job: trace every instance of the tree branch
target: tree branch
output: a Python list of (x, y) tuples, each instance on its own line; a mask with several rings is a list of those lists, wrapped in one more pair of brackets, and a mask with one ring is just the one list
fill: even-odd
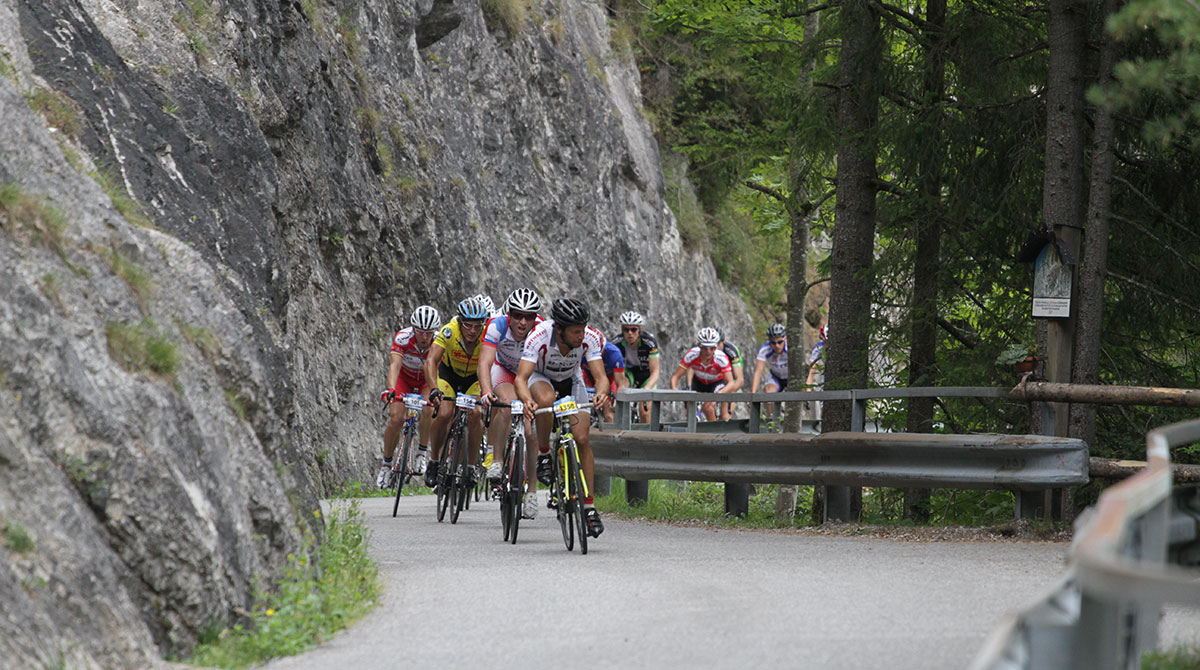
[(1200, 316), (1200, 308), (1187, 303), (1169, 294), (1159, 290), (1149, 285), (1125, 276), (1108, 269), (1107, 275), (1112, 277), (1118, 280), (1167, 300)]
[(781, 14), (779, 17), (787, 19), (804, 17), (814, 13), (839, 6), (841, 3), (828, 3), (811, 7), (795, 12), (789, 12)]
[(832, 279), (829, 277), (823, 277), (806, 284), (805, 291), (806, 292), (810, 290), (817, 285), (823, 283), (828, 282)]
[(876, 179), (872, 181), (878, 190), (883, 191), (900, 196), (908, 196), (910, 194), (898, 186), (885, 180), (880, 179)]
[(1136, 221), (1110, 211), (1110, 216), (1135, 228), (1159, 245), (1163, 249), (1177, 258), (1182, 264), (1196, 272), (1200, 273), (1200, 269), (1171, 245), (1162, 240)]
[(1043, 41), (1035, 44), (1028, 48), (1010, 55), (995, 59), (993, 59), (992, 64), (997, 65), (1019, 59), (1038, 52), (1048, 50), (1049, 46), (1048, 42)]
[(972, 340), (959, 328), (944, 318), (940, 316), (936, 318), (936, 323), (954, 339), (962, 344), (969, 349), (973, 349), (977, 347), (978, 343)]
[(755, 190), (780, 201), (781, 202), (786, 202), (787, 198), (784, 194), (776, 189), (751, 181), (745, 181), (744, 185), (750, 189)]
[(1123, 184), (1147, 204), (1157, 214), (1181, 231), (1198, 239), (1200, 239), (1196, 232), (1180, 224), (1172, 217), (1160, 208), (1155, 201), (1145, 194), (1125, 178), (1119, 175), (1114, 175), (1113, 178)]

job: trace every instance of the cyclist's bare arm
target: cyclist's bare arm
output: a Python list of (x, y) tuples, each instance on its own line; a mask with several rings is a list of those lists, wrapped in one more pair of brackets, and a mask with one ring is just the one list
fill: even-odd
[(596, 359), (587, 362), (588, 369), (592, 376), (595, 386), (595, 400), (594, 405), (598, 408), (602, 409), (608, 402), (609, 398), (608, 394), (610, 385), (601, 359)]
[(538, 407), (533, 399), (529, 386), (529, 379), (535, 368), (535, 362), (521, 359), (514, 382), (517, 395), (524, 405), (526, 414), (531, 420), (533, 417), (533, 413)]
[(756, 360), (755, 370), (753, 376), (750, 392), (756, 392), (762, 379), (763, 372), (766, 365), (766, 361), (760, 360)]
[(402, 368), (403, 360), (403, 355), (397, 352), (390, 352), (390, 363), (388, 373), (388, 389), (395, 389)]
[(477, 372), (480, 389), (480, 396), (481, 400), (485, 405), (490, 404), (489, 396), (493, 391), (491, 375), (492, 367), (496, 360), (496, 348), (489, 346), (481, 345), (481, 349), (478, 364)]
[(725, 386), (716, 393), (730, 393), (736, 390), (733, 386), (733, 376), (731, 371), (725, 371), (723, 374), (723, 379)]
[(727, 384), (727, 387), (731, 387), (728, 392), (733, 392), (741, 389), (744, 384), (744, 373), (739, 365), (732, 368), (732, 374), (733, 380), (731, 384)]
[(672, 390), (676, 390), (678, 381), (686, 375), (688, 368), (682, 365), (679, 365), (676, 370), (671, 376), (669, 385)]
[(659, 356), (651, 356), (648, 361), (650, 374), (642, 388), (652, 389), (656, 387), (659, 380), (660, 368), (660, 361)]
[(425, 361), (425, 375), (427, 382), (432, 389), (437, 389), (438, 370), (438, 366), (443, 356), (445, 351), (444, 347), (436, 343), (431, 345)]

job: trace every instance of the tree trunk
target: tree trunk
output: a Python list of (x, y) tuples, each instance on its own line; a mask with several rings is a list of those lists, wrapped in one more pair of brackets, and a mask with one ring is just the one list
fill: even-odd
[[(869, 344), (873, 282), (873, 261), (877, 184), (877, 142), (875, 125), (877, 120), (882, 42), (878, 17), (870, 0), (848, 0), (841, 5), (843, 34), (836, 108), (839, 139), (836, 180), (837, 194), (833, 237), (829, 329), (826, 347), (826, 389), (864, 388), (868, 382)], [(850, 430), (852, 409), (847, 402), (827, 402), (822, 422), (826, 431)], [(852, 501), (851, 518), (857, 517)]]
[[(787, 334), (790, 345), (788, 359), (789, 371), (798, 371), (792, 375), (799, 381), (799, 371), (807, 368), (807, 358), (804, 343), (804, 318), (808, 281), (807, 260), (810, 242), (811, 197), (807, 190), (807, 176), (809, 165), (801, 147), (794, 143), (789, 154), (789, 194), (787, 205), (791, 227), (789, 273), (787, 288)], [(794, 518), (798, 489), (796, 485), (781, 485), (778, 492), (775, 513), (776, 525), (791, 525)], [(789, 403), (784, 407), (783, 428), (784, 433), (799, 433), (802, 420), (802, 403)], [(802, 50), (817, 38), (819, 12), (811, 12), (805, 19)], [(811, 92), (811, 74), (815, 63), (808, 61), (797, 83), (803, 92)], [(794, 384), (792, 390), (799, 389)]]
[[(1108, 250), (1114, 156), (1112, 145), (1114, 134), (1114, 118), (1110, 109), (1102, 105), (1096, 108), (1094, 135), (1092, 145), (1092, 164), (1084, 250), (1079, 273), (1079, 309), (1071, 381), (1080, 384), (1098, 384), (1104, 284)], [(1096, 406), (1089, 404), (1071, 406), (1070, 436), (1082, 439), (1090, 445), (1095, 443), (1096, 421)], [(1108, 32), (1103, 30), (1098, 82), (1105, 90), (1113, 86), (1117, 49), (1116, 42)], [(1120, 3), (1116, 0), (1104, 0), (1104, 16), (1114, 14)]]
[[(1084, 75), (1086, 36), (1086, 3), (1081, 0), (1050, 0), (1049, 40), (1050, 46), (1047, 95), (1047, 118), (1043, 207), (1043, 216), (1074, 257), (1078, 260), (1083, 222), (1084, 192), (1083, 188), (1085, 135), (1084, 112)], [(1048, 319), (1046, 331), (1047, 377), (1051, 382), (1070, 382), (1072, 353), (1078, 308), (1078, 267), (1072, 285), (1072, 312), (1069, 319)], [(1052, 405), (1055, 425), (1042, 427), (1044, 433), (1067, 436), (1069, 427), (1069, 405)], [(1067, 493), (1063, 499), (1061, 516), (1068, 519), (1072, 514), (1071, 495)]]
[[(922, 205), (913, 224), (916, 247), (911, 311), (911, 345), (908, 372), (909, 386), (927, 385), (936, 368), (936, 355), (941, 224), (941, 196), (943, 162), (941, 128), (941, 102), (944, 96), (945, 77), (944, 28), (946, 13), (946, 0), (928, 0), (925, 35), (928, 46), (926, 57), (924, 83), (926, 102), (917, 122), (927, 135), (923, 144), (927, 150), (919, 162), (918, 184)], [(931, 432), (933, 428), (934, 398), (913, 398), (908, 401), (907, 431), (911, 433)], [(919, 522), (928, 521), (930, 514), (930, 489), (905, 489), (904, 517)]]

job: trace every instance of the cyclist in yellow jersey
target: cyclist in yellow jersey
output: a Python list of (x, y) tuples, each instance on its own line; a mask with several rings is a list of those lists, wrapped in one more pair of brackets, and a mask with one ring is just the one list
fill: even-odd
[[(458, 303), (458, 315), (440, 328), (431, 346), (425, 362), (425, 371), (427, 380), (437, 380), (429, 397), (430, 404), (440, 402), (440, 408), (432, 426), (432, 458), (426, 468), (426, 484), (432, 487), (436, 481), (437, 466), (455, 408), (454, 400), (459, 393), (479, 397), (477, 371), (485, 320), (489, 315), (482, 301), (472, 296)], [(483, 433), (482, 421), (478, 409), (470, 410), (468, 425), (469, 443), (467, 453), (469, 464), (474, 465)], [(474, 468), (467, 468), (469, 488), (474, 482)]]

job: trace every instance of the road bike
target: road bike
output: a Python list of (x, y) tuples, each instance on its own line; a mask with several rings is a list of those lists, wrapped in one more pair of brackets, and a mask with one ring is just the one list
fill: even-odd
[(414, 444), (417, 438), (418, 429), (417, 424), (421, 411), (428, 403), (420, 394), (406, 394), (403, 399), (407, 411), (397, 456), (393, 461), (392, 470), (392, 484), (395, 494), (395, 500), (393, 508), (393, 517), (397, 516), (399, 502), (404, 485), (408, 483), (415, 474), (411, 461), (414, 457)]
[[(515, 400), (510, 403), (493, 402), (492, 407), (511, 408), (512, 425), (502, 457), (503, 468), (501, 476), (494, 489), (494, 497), (499, 501), (503, 534), (503, 540), (515, 545), (522, 516), (526, 483), (525, 476), (527, 444), (524, 429), (524, 404), (519, 400)], [(485, 418), (485, 429), (490, 420), (490, 412)]]
[[(469, 412), (475, 407), (477, 400), (474, 396), (459, 393), (455, 398), (455, 412), (443, 446), (436, 481), (437, 504), (436, 502), (437, 520), (441, 523), (449, 509), (451, 523), (456, 525), (460, 512), (464, 509), (469, 488), (466, 484), (468, 463), (468, 431), (467, 426)], [(434, 418), (439, 409), (435, 405)]]
[(567, 551), (572, 550), (577, 535), (581, 554), (587, 554), (587, 523), (584, 511), (584, 502), (589, 494), (581, 468), (578, 449), (572, 430), (578, 411), (592, 407), (591, 403), (578, 405), (573, 396), (564, 396), (556, 401), (553, 406), (536, 410), (534, 414), (554, 413), (554, 429), (551, 435), (552, 474), (549, 505), (555, 509)]

